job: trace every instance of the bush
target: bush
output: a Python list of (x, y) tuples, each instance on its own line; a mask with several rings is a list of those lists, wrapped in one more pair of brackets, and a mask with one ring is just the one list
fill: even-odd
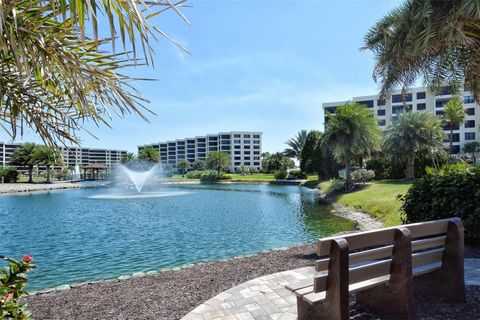
[(465, 228), (465, 241), (474, 245), (480, 245), (480, 167), (451, 166), (442, 170), (431, 172), (425, 176), (415, 181), (404, 197), (403, 210), (405, 214), (404, 221), (408, 223), (426, 221), (445, 218), (456, 217), (461, 218)]
[[(217, 171), (215, 170), (194, 170), (186, 173), (185, 176), (188, 179), (213, 180), (217, 180)], [(222, 173), (221, 172), (220, 179), (229, 179), (232, 177), (228, 176), (227, 176)]]
[(291, 170), (290, 172), (289, 170), (288, 177), (290, 179), (307, 179), (308, 177), (308, 175), (300, 170)]
[(203, 171), (198, 170), (194, 170), (186, 173), (185, 176), (188, 179), (201, 179), (202, 173)]
[(31, 318), (31, 314), (27, 310), (27, 303), (19, 301), (21, 298), (27, 295), (25, 288), (27, 281), (26, 273), (36, 267), (35, 265), (31, 264), (32, 258), (29, 256), (24, 256), (21, 260), (17, 260), (0, 256), (1, 259), (9, 263), (9, 265), (0, 269), (0, 319), (27, 319)]
[(274, 173), (274, 178), (277, 180), (283, 180), (287, 178), (287, 172), (284, 170), (279, 170)]
[(359, 169), (354, 171), (351, 173), (352, 180), (357, 183), (361, 182), (362, 183), (372, 180), (375, 178), (375, 172), (372, 170), (363, 169)]
[(345, 184), (344, 180), (340, 179), (332, 179), (328, 182), (330, 182), (325, 191), (328, 193), (334, 192), (335, 191), (340, 190), (345, 188)]
[(17, 182), (19, 176), (19, 172), (14, 168), (8, 167), (5, 168), (0, 168), (0, 182), (1, 180), (2, 176), (5, 183), (12, 183)]

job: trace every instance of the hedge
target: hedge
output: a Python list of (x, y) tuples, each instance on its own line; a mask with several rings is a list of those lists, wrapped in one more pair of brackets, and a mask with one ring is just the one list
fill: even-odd
[(404, 221), (408, 223), (425, 221), (453, 217), (460, 217), (465, 227), (465, 242), (475, 245), (480, 245), (480, 167), (471, 167), (465, 168), (455, 167), (450, 170), (443, 170), (440, 172), (432, 172), (414, 182), (404, 198), (403, 210), (405, 214)]

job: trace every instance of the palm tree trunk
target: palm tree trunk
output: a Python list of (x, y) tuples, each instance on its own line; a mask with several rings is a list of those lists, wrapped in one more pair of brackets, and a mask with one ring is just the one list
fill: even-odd
[(415, 178), (414, 171), (415, 156), (415, 152), (410, 152), (407, 157), (407, 162), (406, 175), (406, 179), (409, 180), (413, 179)]
[(449, 149), (450, 153), (449, 158), (449, 162), (452, 162), (452, 158), (453, 144), (453, 128), (452, 126), (453, 124), (450, 120), (450, 134)]
[(45, 181), (49, 184), (51, 183), (50, 170), (50, 166), (48, 166), (46, 167), (47, 173), (47, 181)]
[(33, 166), (28, 166), (28, 168), (29, 178), (28, 183), (33, 183)]
[(350, 165), (350, 160), (348, 156), (346, 156), (345, 159), (345, 186), (346, 190), (350, 190), (351, 188), (351, 182)]

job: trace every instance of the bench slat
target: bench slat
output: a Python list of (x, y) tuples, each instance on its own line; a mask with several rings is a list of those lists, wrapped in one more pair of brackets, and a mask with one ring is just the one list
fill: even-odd
[(443, 255), (444, 249), (442, 248), (438, 248), (440, 249), (436, 249), (417, 253), (412, 254), (412, 266), (413, 268), (431, 264), (435, 263), (442, 262)]

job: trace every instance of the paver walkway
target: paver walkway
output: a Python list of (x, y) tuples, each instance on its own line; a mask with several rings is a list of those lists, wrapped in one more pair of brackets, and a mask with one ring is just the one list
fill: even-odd
[[(294, 294), (285, 289), (285, 285), (314, 277), (314, 267), (306, 267), (297, 269), (276, 273), (254, 279), (241, 284), (223, 292), (202, 304), (181, 319), (184, 320), (284, 320), (295, 320), (297, 317), (296, 298)], [(480, 259), (465, 259), (465, 279), (467, 285), (480, 285)]]

